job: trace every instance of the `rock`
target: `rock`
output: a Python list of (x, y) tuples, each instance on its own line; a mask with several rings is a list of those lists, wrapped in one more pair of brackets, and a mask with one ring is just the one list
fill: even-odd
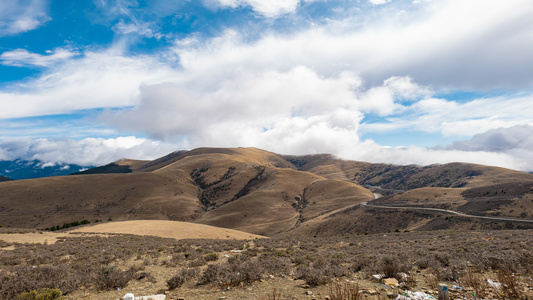
[(398, 280), (394, 278), (384, 278), (386, 279), (382, 279), (382, 283), (388, 285), (394, 286), (398, 286)]
[(313, 293), (313, 292), (309, 290), (304, 293), (307, 295), (312, 295)]
[(130, 293), (128, 293), (124, 295), (123, 299), (126, 300), (134, 300), (134, 294)]
[(310, 288), (310, 286), (306, 284), (302, 285), (302, 289), (303, 288), (307, 289)]

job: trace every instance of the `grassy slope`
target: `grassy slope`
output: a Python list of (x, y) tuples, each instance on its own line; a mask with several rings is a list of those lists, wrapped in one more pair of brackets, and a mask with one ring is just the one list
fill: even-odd
[(319, 231), (330, 234), (349, 232), (374, 232), (400, 228), (427, 228), (432, 224), (442, 227), (434, 214), (407, 212), (379, 212), (374, 209), (363, 209), (352, 206), (374, 199), (373, 193), (357, 184), (381, 187), (382, 191), (410, 189), (405, 192), (383, 199), (387, 201), (407, 201), (411, 204), (451, 208), (493, 214), (505, 214), (516, 216), (533, 215), (533, 208), (523, 195), (515, 195), (513, 199), (500, 200), (479, 207), (480, 199), (465, 197), (470, 189), (491, 186), (500, 190), (501, 186), (515, 182), (533, 182), (533, 174), (498, 168), (461, 163), (423, 167), (413, 166), (399, 166), (339, 160), (329, 155), (282, 156), (255, 148), (200, 148), (190, 151), (179, 151), (153, 161), (120, 160), (115, 165), (133, 171), (127, 174), (103, 174), (83, 175), (3, 182), (0, 197), (0, 224), (5, 226), (42, 228), (87, 219), (139, 220), (144, 219), (167, 220), (186, 220), (270, 236), (289, 231), (310, 233)]

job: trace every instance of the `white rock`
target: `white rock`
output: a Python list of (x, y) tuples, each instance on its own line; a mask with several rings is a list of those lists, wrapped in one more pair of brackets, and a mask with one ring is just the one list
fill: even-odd
[(123, 300), (134, 300), (134, 294), (130, 293), (128, 293), (124, 295)]

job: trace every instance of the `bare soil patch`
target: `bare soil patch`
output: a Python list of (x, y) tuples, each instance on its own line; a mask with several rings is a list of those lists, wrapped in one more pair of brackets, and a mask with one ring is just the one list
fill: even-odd
[(199, 224), (184, 222), (160, 220), (138, 220), (134, 221), (112, 222), (79, 228), (69, 231), (72, 233), (103, 233), (126, 234), (132, 234), (146, 236), (156, 236), (165, 238), (182, 239), (246, 239), (265, 238), (261, 236), (240, 231)]

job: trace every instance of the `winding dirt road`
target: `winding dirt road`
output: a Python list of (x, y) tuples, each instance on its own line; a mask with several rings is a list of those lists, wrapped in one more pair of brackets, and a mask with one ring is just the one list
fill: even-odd
[(527, 219), (519, 219), (504, 217), (496, 217), (480, 216), (465, 214), (460, 212), (444, 209), (433, 208), (415, 207), (390, 206), (382, 205), (376, 205), (368, 204), (368, 202), (365, 202), (360, 205), (362, 206), (380, 208), (390, 209), (411, 210), (420, 210), (434, 212), (442, 213), (446, 213), (460, 216), (464, 217), (484, 219), (488, 220), (501, 221), (518, 222), (533, 223), (533, 220)]

